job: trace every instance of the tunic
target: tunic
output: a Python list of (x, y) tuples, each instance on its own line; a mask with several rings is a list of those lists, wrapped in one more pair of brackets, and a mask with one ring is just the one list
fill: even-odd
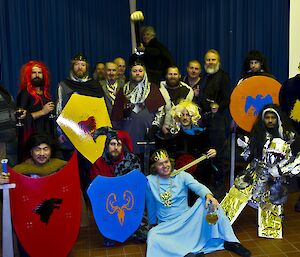
[(124, 89), (118, 91), (116, 98), (112, 111), (111, 119), (113, 123), (115, 129), (124, 130), (128, 132), (133, 143), (133, 153), (138, 154), (144, 152), (144, 146), (137, 145), (137, 141), (143, 141), (147, 128), (151, 128), (151, 125), (154, 118), (155, 114), (159, 107), (165, 104), (163, 97), (160, 92), (156, 84), (150, 83), (150, 91), (143, 103), (140, 104), (141, 108), (137, 113), (130, 109), (130, 113), (129, 117), (124, 118), (124, 111), (126, 104), (130, 104), (130, 100), (126, 98), (126, 94), (124, 93)]
[(32, 158), (31, 158), (13, 167), (13, 170), (24, 175), (31, 176), (36, 176), (40, 177), (49, 175), (61, 169), (67, 162), (56, 158), (52, 158), (46, 163), (42, 165), (36, 165), (33, 160)]
[[(191, 252), (196, 254), (200, 252), (209, 253), (218, 250), (224, 249), (224, 241), (235, 242), (239, 242), (235, 235), (228, 219), (225, 215), (221, 207), (217, 210), (218, 220), (215, 225), (211, 225), (205, 221), (207, 212), (205, 205), (205, 198), (206, 194), (211, 193), (209, 189), (197, 181), (189, 174), (184, 171), (175, 176), (168, 178), (164, 178), (154, 175), (147, 176), (148, 182), (148, 187), (146, 196), (146, 200), (150, 224), (154, 224), (158, 223), (158, 225), (151, 229), (148, 234), (147, 245), (147, 257), (153, 257), (157, 256), (162, 257), (181, 257)], [(171, 189), (171, 195), (172, 207), (164, 206), (159, 194)], [(190, 208), (187, 201), (188, 188), (200, 196), (196, 203)]]
[[(17, 97), (17, 106), (22, 108), (26, 110), (30, 113), (36, 112), (41, 110), (42, 109), (44, 104), (52, 100), (47, 99), (44, 95), (40, 95), (43, 104), (42, 105), (40, 101), (36, 104), (34, 104), (34, 97), (27, 92), (27, 90), (21, 90)], [(33, 128), (31, 128), (34, 132), (43, 133), (47, 133), (53, 135), (54, 120), (49, 119), (49, 114), (40, 117), (36, 119), (35, 120), (31, 119)], [(27, 129), (31, 129), (29, 128), (24, 128)], [(26, 125), (28, 125), (27, 123), (26, 121)]]

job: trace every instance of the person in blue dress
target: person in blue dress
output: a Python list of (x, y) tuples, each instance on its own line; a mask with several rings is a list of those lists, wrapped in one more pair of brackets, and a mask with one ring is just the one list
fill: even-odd
[[(227, 249), (241, 256), (251, 256), (251, 252), (241, 245), (235, 235), (228, 219), (225, 215), (211, 191), (205, 186), (201, 184), (188, 173), (184, 172), (176, 172), (173, 168), (166, 150), (160, 149), (154, 152), (151, 158), (154, 163), (151, 168), (156, 174), (147, 176), (148, 183), (146, 199), (149, 221), (153, 226), (148, 234), (147, 243), (147, 257), (179, 257), (204, 256), (204, 254), (219, 250)], [(189, 208), (187, 199), (188, 189), (193, 190), (199, 197), (195, 204)], [(215, 218), (214, 222), (208, 222), (208, 209)]]

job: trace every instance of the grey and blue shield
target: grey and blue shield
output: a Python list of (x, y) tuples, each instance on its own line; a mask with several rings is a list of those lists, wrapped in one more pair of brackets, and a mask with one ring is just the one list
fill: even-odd
[(137, 230), (141, 223), (145, 205), (146, 177), (138, 170), (134, 170), (125, 175), (113, 178), (109, 177), (97, 176), (88, 188), (87, 192), (91, 202), (94, 218), (99, 229), (103, 236), (116, 241), (123, 242), (133, 234)]

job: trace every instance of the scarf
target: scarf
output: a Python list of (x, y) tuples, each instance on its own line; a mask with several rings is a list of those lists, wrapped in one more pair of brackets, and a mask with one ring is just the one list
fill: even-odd
[(139, 104), (144, 103), (145, 100), (149, 94), (150, 90), (150, 83), (148, 82), (148, 78), (146, 72), (142, 81), (140, 81), (131, 91), (131, 87), (135, 84), (131, 82), (126, 83), (124, 87), (124, 93), (127, 99), (133, 104)]

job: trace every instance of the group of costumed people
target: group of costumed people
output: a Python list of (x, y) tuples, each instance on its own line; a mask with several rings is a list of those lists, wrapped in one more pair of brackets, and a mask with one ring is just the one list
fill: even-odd
[[(202, 175), (215, 168), (210, 160), (217, 155), (217, 151), (214, 147), (210, 146), (205, 125), (201, 127), (201, 118), (198, 107), (195, 103), (185, 100), (174, 106), (170, 109), (168, 114), (171, 118), (170, 134), (159, 141), (167, 150), (156, 150), (152, 156), (152, 170), (154, 174), (147, 176), (147, 186), (146, 201), (149, 221), (151, 225), (156, 225), (148, 232), (147, 225), (141, 226), (137, 237), (147, 238), (147, 256), (200, 256), (218, 250), (226, 249), (234, 252), (242, 256), (251, 256), (250, 252), (240, 244), (233, 231), (230, 222), (234, 221), (248, 201), (252, 199), (255, 206), (259, 207), (261, 218), (261, 231), (260, 235), (277, 238), (281, 236), (281, 222), (283, 215), (283, 206), (287, 198), (287, 190), (285, 186), (288, 177), (298, 174), (300, 170), (300, 156), (295, 133), (285, 127), (285, 122), (279, 108), (275, 105), (269, 105), (265, 106), (253, 128), (250, 138), (239, 143), (245, 148), (243, 155), (251, 162), (248, 168), (236, 178), (235, 185), (220, 205), (210, 190), (198, 181), (205, 181), (209, 184), (211, 178)], [(91, 180), (99, 175), (112, 177), (124, 175), (134, 169), (141, 169), (138, 157), (132, 153), (133, 147), (129, 134), (134, 137), (134, 142), (143, 137), (146, 129), (151, 126), (151, 121), (159, 107), (163, 105), (164, 100), (157, 87), (148, 82), (145, 68), (141, 62), (134, 62), (131, 80), (118, 92), (112, 112), (112, 120), (120, 127), (128, 132), (115, 130), (107, 127), (97, 129), (93, 134), (94, 141), (101, 135), (106, 135), (106, 140), (104, 150), (102, 155), (94, 164), (91, 169)], [(30, 152), (32, 156), (19, 166), (15, 166), (16, 171), (32, 176), (38, 165), (40, 173), (40, 161), (49, 172), (41, 175), (44, 176), (56, 171), (66, 163), (50, 159), (51, 151), (47, 155), (47, 149), (37, 149), (42, 153), (35, 159), (35, 147), (41, 145), (45, 140), (31, 145)], [(59, 99), (58, 112), (64, 106), (73, 92), (77, 92), (86, 83), (84, 73), (79, 80), (71, 73), (71, 79), (62, 82), (59, 87)], [(196, 178), (184, 171), (175, 171), (185, 164), (177, 164), (176, 168), (171, 163), (168, 153), (178, 160), (181, 155), (188, 153), (195, 159), (202, 154), (204, 160), (194, 168), (193, 174)], [(101, 97), (102, 93), (91, 84), (91, 89), (88, 93), (83, 90), (80, 94)], [(217, 218), (216, 224), (210, 224), (207, 220), (207, 215), (211, 210)], [(189, 190), (199, 197), (195, 203), (188, 203)], [(47, 109), (42, 116), (48, 115), (53, 109), (51, 102), (47, 108), (44, 103), (40, 110)], [(76, 62), (84, 61), (83, 56), (79, 56), (74, 61), (72, 68), (76, 71)], [(37, 87), (38, 96), (44, 94), (39, 89), (40, 82), (31, 82)], [(114, 245), (113, 241), (106, 239), (106, 246)], [(179, 238), (181, 243), (176, 248), (172, 246)], [(136, 133), (135, 127), (143, 127), (140, 131), (143, 135)], [(61, 138), (62, 143), (68, 141)]]
[[(300, 170), (300, 155), (295, 133), (284, 126), (285, 122), (279, 108), (275, 105), (266, 105), (262, 111), (253, 128), (250, 139), (239, 140), (239, 144), (244, 148), (243, 156), (251, 162), (246, 170), (236, 177), (235, 185), (220, 205), (209, 189), (185, 171), (177, 172), (166, 150), (159, 149), (150, 157), (153, 163), (151, 167), (152, 175), (147, 176), (148, 183), (146, 197), (146, 203), (150, 225), (156, 225), (148, 232), (147, 226), (142, 227), (143, 238), (147, 238), (147, 256), (200, 256), (213, 251), (225, 249), (235, 252), (242, 256), (251, 256), (250, 252), (240, 244), (233, 231), (230, 222), (235, 220), (240, 211), (250, 199), (261, 211), (261, 223), (266, 229), (258, 235), (278, 238), (281, 234), (281, 227), (277, 227), (283, 216), (283, 205), (287, 199), (287, 190), (285, 186), (288, 176), (296, 175)], [(209, 159), (216, 156), (216, 150), (208, 145), (205, 134), (205, 128), (199, 126), (200, 117), (198, 105), (190, 101), (182, 101), (171, 109), (170, 114), (173, 120), (174, 135), (168, 139), (174, 142), (168, 144), (170, 153), (176, 158), (183, 153), (204, 154), (206, 160), (201, 165), (211, 165)], [(94, 136), (95, 141), (99, 135), (106, 135), (106, 141), (102, 156), (93, 165), (91, 171), (92, 180), (98, 175), (111, 177), (124, 175), (134, 169), (140, 169), (139, 158), (132, 153), (132, 143), (127, 132), (114, 130), (108, 127), (96, 129)], [(32, 157), (14, 168), (19, 172), (32, 176), (38, 163), (43, 162), (51, 167), (45, 175), (57, 170), (65, 164), (58, 162), (54, 159), (49, 159), (52, 153), (47, 154), (47, 146), (52, 144), (45, 139), (39, 137), (32, 140), (41, 140), (29, 144)], [(199, 197), (193, 205), (189, 208), (188, 197), (188, 191), (192, 191)], [(218, 217), (215, 225), (211, 224), (206, 220), (210, 210)], [(47, 157), (43, 155), (35, 159), (35, 149), (38, 145), (37, 151), (43, 151)], [(183, 244), (171, 247), (178, 239), (187, 238)], [(106, 239), (106, 246), (115, 245), (112, 240)], [(175, 142), (181, 151), (173, 152)], [(270, 230), (270, 222), (274, 223)], [(197, 178), (197, 168), (194, 174)], [(196, 142), (201, 142), (200, 147)], [(40, 149), (41, 145), (46, 149)]]
[[(218, 169), (212, 160), (217, 158), (221, 148), (215, 142), (212, 147), (212, 129), (218, 129), (224, 118), (223, 112), (210, 113), (217, 123), (211, 124), (212, 120), (202, 121), (199, 106), (192, 101), (192, 90), (184, 86), (180, 79), (179, 69), (174, 66), (168, 68), (179, 77), (165, 80), (160, 87), (149, 81), (144, 63), (137, 59), (131, 65), (130, 80), (116, 92), (111, 117), (114, 129), (107, 127), (98, 128), (91, 134), (95, 143), (99, 136), (106, 136), (103, 153), (88, 170), (89, 183), (98, 176), (113, 177), (125, 175), (135, 169), (141, 170), (140, 160), (134, 153), (144, 152), (136, 143), (145, 137), (146, 128), (152, 128), (155, 115), (160, 114), (163, 120), (162, 129), (168, 123), (167, 133), (156, 132), (156, 150), (152, 155), (151, 175), (147, 175), (146, 206), (148, 216), (144, 215), (139, 228), (132, 237), (147, 242), (147, 256), (174, 256), (183, 257), (202, 256), (213, 251), (225, 249), (236, 253), (241, 256), (251, 256), (251, 252), (241, 245), (234, 233), (231, 225), (248, 202), (259, 209), (259, 235), (279, 239), (282, 235), (281, 222), (283, 218), (283, 206), (287, 199), (287, 190), (285, 185), (289, 177), (296, 175), (300, 172), (300, 158), (298, 141), (294, 132), (288, 128), (282, 114), (276, 105), (268, 105), (263, 108), (252, 130), (250, 137), (238, 141), (244, 149), (243, 155), (250, 164), (235, 180), (235, 184), (220, 205), (216, 196), (204, 184), (211, 185), (212, 174), (217, 174)], [(25, 65), (22, 70), (21, 89), (18, 96), (18, 105), (28, 112), (21, 142), (26, 142), (31, 156), (24, 156), (25, 161), (13, 168), (18, 172), (33, 177), (46, 176), (55, 172), (65, 165), (65, 161), (51, 158), (52, 143), (46, 137), (33, 134), (35, 132), (53, 132), (52, 123), (48, 116), (55, 108), (49, 93), (49, 76), (47, 68), (41, 63), (32, 61)], [(100, 98), (106, 96), (98, 83), (89, 78), (87, 59), (80, 53), (72, 59), (70, 77), (59, 83), (58, 90), (57, 116), (61, 113), (73, 93)], [(59, 127), (59, 141), (66, 157), (70, 155), (75, 148)], [(223, 110), (227, 103), (227, 90), (225, 86), (221, 95), (223, 100), (219, 99), (216, 109)], [(204, 103), (199, 102), (206, 113), (212, 110), (212, 102), (205, 99)], [(103, 243), (107, 246), (114, 246), (116, 241), (105, 238)], [(197, 164), (188, 166), (186, 173), (182, 167), (196, 159)], [(215, 85), (211, 77), (206, 77), (205, 82)], [(180, 101), (181, 95), (178, 90), (184, 93), (186, 100)], [(215, 141), (222, 137), (215, 135)], [(192, 192), (194, 199), (189, 201)], [(225, 76), (219, 71), (220, 78)], [(172, 158), (177, 159), (174, 164)], [(224, 83), (229, 82), (224, 78)]]

